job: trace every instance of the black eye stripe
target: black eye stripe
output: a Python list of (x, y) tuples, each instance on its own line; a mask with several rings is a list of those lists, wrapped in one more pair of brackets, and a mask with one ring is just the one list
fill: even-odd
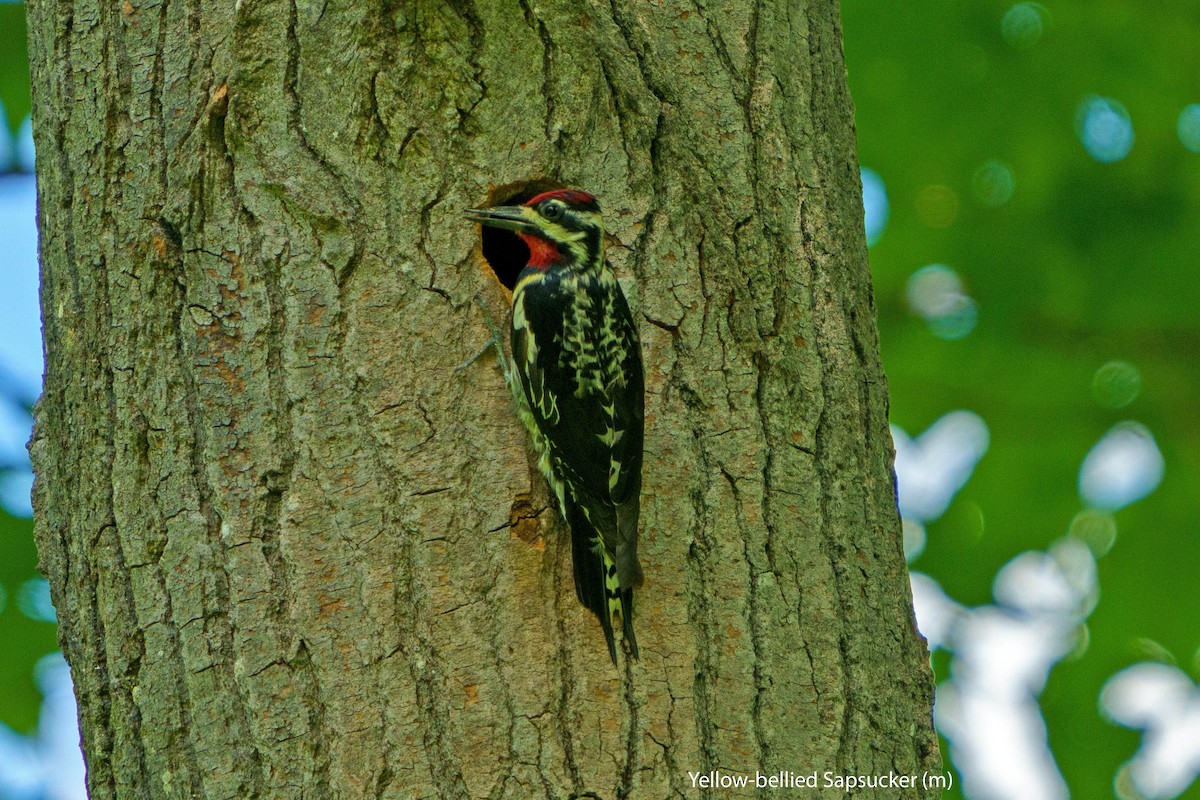
[(557, 220), (562, 217), (563, 209), (561, 204), (553, 202), (545, 202), (540, 211), (543, 217), (551, 221)]

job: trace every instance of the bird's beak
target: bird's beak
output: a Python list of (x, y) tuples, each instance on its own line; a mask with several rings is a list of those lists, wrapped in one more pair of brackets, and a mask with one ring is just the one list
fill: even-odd
[(527, 216), (527, 209), (522, 206), (500, 206), (486, 209), (466, 209), (463, 214), (470, 220), (486, 226), (510, 230), (520, 233), (536, 233), (538, 228)]

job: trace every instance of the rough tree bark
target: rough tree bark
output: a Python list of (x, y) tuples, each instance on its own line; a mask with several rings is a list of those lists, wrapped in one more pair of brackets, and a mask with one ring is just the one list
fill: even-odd
[[(697, 5), (639, 0), (312, 1), (30, 0), (47, 372), (35, 437), (37, 536), (76, 685), (92, 798), (721, 797), (693, 785), (689, 772), (917, 773), (938, 768), (926, 650), (914, 627), (892, 487), (886, 392), (878, 351), (838, 12), (833, 0)], [(638, 664), (610, 665), (598, 623), (573, 598), (567, 540), (529, 455), (493, 353), (463, 366), (504, 320), (504, 291), (481, 261), (478, 231), (461, 219), (462, 209), (517, 192), (537, 177), (591, 189), (607, 211), (613, 264), (637, 285), (648, 385)], [(935, 792), (887, 789), (854, 797), (928, 797)]]

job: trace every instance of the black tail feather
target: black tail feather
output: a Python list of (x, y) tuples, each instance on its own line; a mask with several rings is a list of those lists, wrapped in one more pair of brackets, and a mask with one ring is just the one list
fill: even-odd
[(623, 627), (624, 636), (629, 645), (632, 658), (635, 660), (639, 660), (639, 652), (633, 628), (633, 590), (630, 588), (622, 590), (621, 596)]
[[(569, 509), (569, 525), (571, 529), (573, 572), (577, 598), (581, 604), (593, 612), (600, 621), (614, 666), (617, 662), (615, 636), (608, 609), (605, 568), (603, 557), (592, 546), (595, 537), (592, 526), (578, 507), (571, 502)], [(623, 633), (631, 644), (633, 657), (637, 657), (636, 642), (633, 638), (631, 613), (632, 609), (632, 589), (622, 591)]]

